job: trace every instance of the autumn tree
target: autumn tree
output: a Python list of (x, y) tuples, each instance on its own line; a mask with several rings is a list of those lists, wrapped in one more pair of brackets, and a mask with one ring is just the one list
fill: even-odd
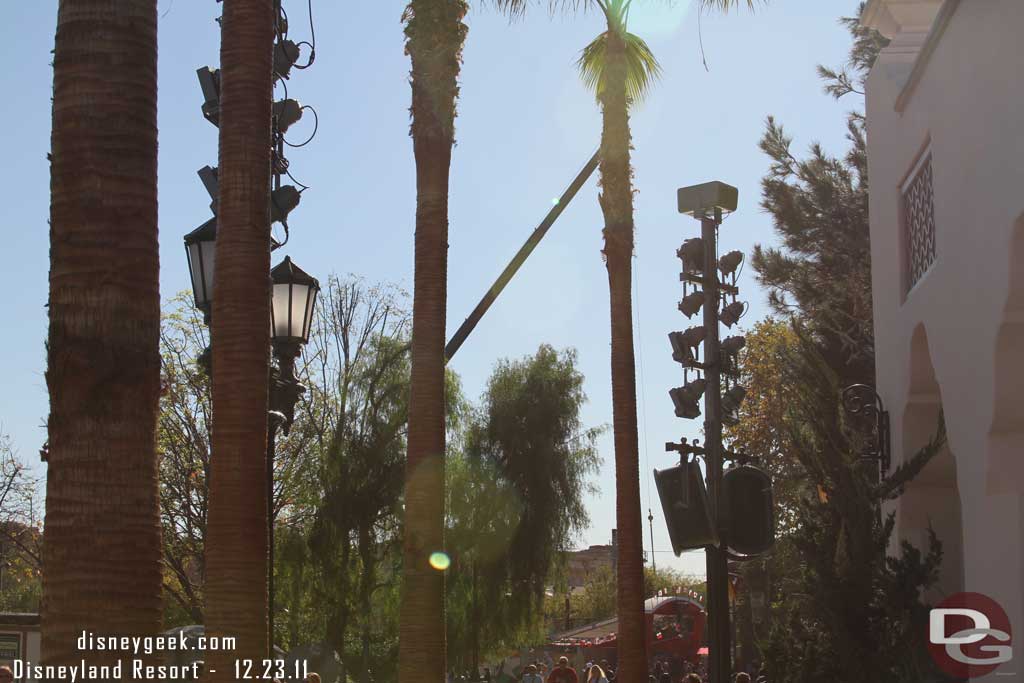
[(0, 611), (15, 612), (33, 612), (38, 610), (41, 593), (41, 525), (42, 506), (39, 497), (40, 482), (16, 451), (11, 438), (0, 429)]

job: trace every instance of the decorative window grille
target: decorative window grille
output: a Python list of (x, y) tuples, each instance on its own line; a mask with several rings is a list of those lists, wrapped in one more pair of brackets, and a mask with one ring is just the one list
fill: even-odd
[(908, 290), (914, 287), (935, 260), (936, 254), (934, 201), (932, 176), (932, 161), (930, 153), (924, 157), (904, 186), (903, 193), (904, 222), (907, 245), (909, 283)]

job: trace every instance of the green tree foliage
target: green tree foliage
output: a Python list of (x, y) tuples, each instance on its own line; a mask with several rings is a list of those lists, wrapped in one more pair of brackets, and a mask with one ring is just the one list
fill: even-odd
[(408, 338), (410, 323), (405, 292), (389, 287), (370, 287), (360, 281), (331, 277), (325, 289), (310, 342), (310, 361), (307, 365), (310, 392), (320, 398), (302, 405), (314, 427), (313, 449), (318, 453), (314, 513), (311, 524), (301, 532), (307, 546), (293, 538), (294, 555), (287, 559), (292, 589), (300, 599), (305, 586), (311, 586), (305, 606), (296, 605), (306, 616), (293, 615), (286, 636), (291, 643), (301, 639), (322, 640), (341, 655), (347, 669), (359, 672), (364, 679), (392, 675), (397, 654), (396, 611), (381, 608), (394, 604), (388, 590), (397, 590), (397, 564), (398, 520), (404, 475), (409, 386)]
[[(752, 262), (761, 284), (769, 290), (770, 303), (779, 315), (802, 314), (810, 331), (819, 339), (821, 351), (846, 383), (870, 382), (874, 369), (868, 209), (868, 188), (865, 121), (861, 112), (851, 112), (847, 119), (847, 137), (851, 146), (843, 157), (832, 156), (815, 142), (806, 158), (800, 159), (791, 150), (792, 139), (771, 115), (759, 146), (771, 158), (770, 170), (762, 182), (762, 207), (772, 216), (776, 233), (782, 240), (783, 248), (755, 247)], [(854, 42), (847, 68), (836, 70), (819, 67), (826, 91), (837, 98), (862, 91), (864, 80), (885, 40), (876, 32), (861, 26), (856, 18), (843, 18), (842, 23), (850, 29)]]
[[(196, 361), (208, 341), (201, 317), (192, 305), (190, 294), (181, 293), (170, 300), (163, 315), (160, 342), (162, 362), (160, 407), (157, 437), (159, 464), (160, 507), (163, 536), (165, 626), (204, 623), (205, 548), (209, 471), (211, 410), (209, 378)], [(283, 530), (300, 523), (310, 515), (311, 453), (309, 448), (313, 435), (308, 414), (299, 414), (288, 438), (279, 437), (275, 463), (275, 518), (277, 526)], [(315, 393), (308, 400), (314, 403), (318, 397)]]
[(676, 570), (669, 568), (663, 568), (656, 571), (648, 566), (645, 570), (645, 598), (651, 598), (659, 595), (668, 596), (680, 595), (680, 589), (684, 590), (689, 589), (697, 592), (703, 595), (705, 591), (705, 582), (687, 576)]
[[(602, 621), (616, 616), (616, 581), (610, 567), (601, 567), (588, 577), (582, 589), (573, 591), (570, 598), (570, 614), (573, 626)], [(644, 573), (644, 597), (649, 598), (661, 595), (668, 596), (680, 594), (680, 588), (684, 591), (689, 589), (704, 595), (705, 583), (685, 575), (675, 570), (666, 568), (655, 570), (647, 566)], [(554, 622), (556, 631), (562, 630), (565, 621), (564, 598), (553, 602), (550, 615)]]
[[(298, 645), (325, 643), (340, 654), (349, 680), (386, 681), (397, 678), (403, 493), (409, 389), (409, 318), (406, 293), (391, 287), (372, 287), (357, 279), (330, 277), (324, 289), (311, 338), (296, 372), (306, 387), (289, 437), (278, 436), (275, 502), (276, 643), (285, 650)], [(467, 666), (475, 655), (503, 654), (522, 644), (540, 642), (544, 637), (542, 604), (546, 589), (559, 579), (561, 555), (587, 521), (582, 499), (597, 463), (595, 440), (599, 430), (584, 428), (578, 416), (585, 398), (574, 352), (558, 352), (545, 345), (531, 358), (498, 362), (479, 407), (471, 409), (463, 397), (457, 376), (447, 371), (448, 486), (447, 551), (454, 561), (448, 571), (448, 620), (454, 662)], [(163, 383), (159, 429), (161, 516), (164, 527), (166, 625), (203, 623), (204, 553), (209, 452), (209, 381), (195, 362), (206, 343), (204, 329), (186, 294), (171, 301), (162, 323)]]
[(560, 352), (543, 344), (531, 358), (498, 361), (489, 380), (480, 408), (470, 417), (462, 458), (454, 457), (449, 466), (449, 529), (447, 546), (454, 562), (448, 576), (449, 648), (452, 663), (471, 663), (482, 654), (509, 647), (542, 624), (545, 592), (576, 535), (588, 524), (583, 495), (592, 490), (587, 480), (599, 464), (595, 443), (600, 430), (584, 428), (579, 415), (586, 398), (574, 350)]
[(809, 333), (797, 324), (795, 344), (778, 347), (778, 361), (774, 370), (785, 411), (779, 428), (787, 434), (787, 456), (802, 470), (802, 484), (783, 480), (783, 488), (792, 487), (791, 532), (783, 536), (782, 554), (770, 564), (770, 574), (787, 578), (773, 587), (776, 618), (766, 653), (775, 680), (798, 682), (826, 680), (855, 682), (865, 680), (918, 681), (930, 668), (922, 637), (926, 632), (927, 611), (920, 593), (935, 581), (942, 554), (940, 545), (933, 535), (929, 547), (922, 550), (904, 542), (890, 558), (886, 554), (892, 538), (893, 516), (882, 516), (882, 505), (898, 498), (904, 486), (942, 449), (946, 439), (941, 421), (931, 443), (879, 482), (871, 464), (858, 461), (863, 443), (861, 433), (845, 423), (838, 397), (841, 386), (835, 370), (828, 365)]
[[(748, 337), (741, 368), (749, 391), (736, 424), (725, 435), (733, 450), (744, 449), (772, 474), (778, 501), (779, 542), (768, 561), (743, 568), (748, 585), (769, 576), (770, 632), (757, 631), (772, 680), (790, 683), (928, 680), (933, 674), (922, 640), (927, 614), (921, 592), (935, 581), (943, 552), (934, 535), (927, 549), (904, 543), (892, 549), (893, 517), (883, 515), (883, 506), (897, 499), (906, 484), (942, 449), (946, 438), (941, 420), (931, 443), (880, 481), (874, 465), (858, 460), (869, 434), (865, 424), (848, 421), (840, 402), (841, 389), (854, 382), (873, 383), (874, 372), (865, 133), (863, 114), (848, 115), (849, 153), (838, 159), (814, 144), (805, 160), (791, 154), (791, 140), (771, 117), (761, 146), (772, 162), (763, 184), (763, 206), (773, 217), (783, 248), (756, 248), (752, 262), (776, 312), (789, 319), (789, 324), (766, 319)], [(827, 92), (836, 97), (861, 92), (867, 72), (885, 41), (853, 19), (843, 19), (855, 40), (847, 70), (819, 69)]]

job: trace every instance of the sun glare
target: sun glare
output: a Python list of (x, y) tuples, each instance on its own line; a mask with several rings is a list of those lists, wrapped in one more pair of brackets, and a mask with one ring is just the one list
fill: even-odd
[(439, 571), (445, 571), (450, 567), (451, 561), (448, 555), (443, 552), (435, 552), (430, 555), (429, 562), (431, 567)]

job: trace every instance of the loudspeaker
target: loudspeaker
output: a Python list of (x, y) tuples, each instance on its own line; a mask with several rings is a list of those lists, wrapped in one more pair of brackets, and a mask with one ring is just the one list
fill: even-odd
[(684, 551), (703, 548), (709, 545), (719, 546), (719, 539), (713, 521), (704, 480), (696, 462), (689, 462), (663, 470), (654, 470), (654, 477), (674, 552), (677, 557)]
[(761, 469), (751, 466), (732, 467), (724, 473), (722, 486), (723, 524), (727, 541), (726, 546), (729, 553), (739, 559), (749, 559), (767, 552), (775, 543), (775, 522), (773, 492), (770, 477)]

